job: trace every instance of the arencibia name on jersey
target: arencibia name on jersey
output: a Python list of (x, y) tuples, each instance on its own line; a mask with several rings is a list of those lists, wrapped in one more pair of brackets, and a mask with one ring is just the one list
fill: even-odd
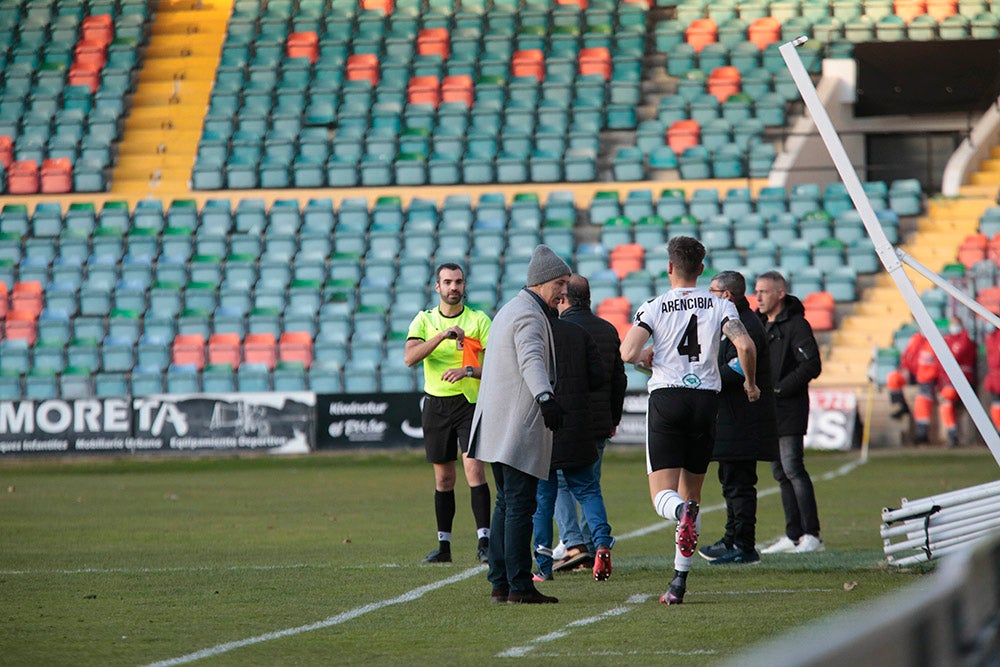
[(695, 297), (684, 297), (668, 301), (661, 302), (661, 311), (666, 313), (694, 309), (710, 309), (714, 308), (713, 300), (709, 297), (697, 296)]

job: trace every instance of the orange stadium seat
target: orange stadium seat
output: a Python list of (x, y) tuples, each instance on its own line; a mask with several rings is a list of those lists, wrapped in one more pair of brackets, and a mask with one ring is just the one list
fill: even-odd
[(41, 281), (23, 281), (15, 283), (11, 291), (10, 300), (10, 309), (32, 313), (36, 320), (44, 307), (44, 299)]
[(904, 22), (909, 23), (917, 16), (927, 13), (927, 4), (926, 0), (894, 0), (894, 14), (903, 18)]
[(8, 311), (9, 303), (9, 299), (8, 286), (2, 281), (0, 281), (0, 319), (4, 319)]
[(960, 245), (958, 251), (958, 259), (966, 268), (970, 268), (975, 264), (980, 261), (987, 258), (989, 244), (989, 240), (985, 234), (974, 233), (967, 236)]
[(939, 23), (943, 22), (947, 17), (955, 15), (958, 10), (958, 4), (957, 0), (927, 0), (926, 13), (933, 17)]
[(606, 81), (611, 78), (612, 69), (610, 53), (606, 47), (583, 48), (579, 53), (578, 60), (579, 72), (581, 76), (594, 75), (601, 75)]
[(306, 31), (302, 32), (294, 32), (289, 34), (286, 44), (286, 55), (290, 58), (305, 58), (309, 59), (310, 63), (315, 64), (318, 59), (319, 52), (317, 34), (313, 31)]
[(309, 332), (299, 331), (294, 332), (283, 332), (280, 337), (278, 343), (278, 350), (279, 360), (283, 362), (294, 361), (301, 362), (307, 370), (311, 365), (314, 357), (313, 339)]
[(102, 44), (105, 46), (110, 45), (114, 38), (114, 28), (112, 16), (109, 14), (97, 14), (84, 17), (81, 23), (81, 39), (90, 42)]
[(534, 77), (539, 81), (543, 81), (545, 76), (545, 61), (543, 52), (539, 49), (518, 50), (512, 55), (511, 72), (512, 76), (519, 77)]
[(723, 66), (713, 69), (708, 78), (706, 84), (707, 92), (716, 97), (720, 103), (724, 102), (732, 95), (739, 93), (741, 89), (741, 77), (740, 72), (736, 67), (730, 66)]
[(171, 350), (171, 363), (178, 365), (192, 365), (200, 370), (204, 368), (205, 362), (205, 351), (206, 347), (205, 340), (201, 334), (178, 334), (174, 339)]
[(11, 194), (37, 194), (39, 187), (39, 173), (37, 163), (33, 160), (23, 160), (13, 162), (8, 169), (7, 178), (7, 191)]
[(780, 39), (781, 31), (781, 24), (779, 20), (771, 16), (765, 16), (754, 20), (748, 28), (748, 40), (756, 45), (759, 50), (763, 50), (770, 44), (776, 42)]
[(631, 272), (641, 270), (643, 267), (645, 249), (641, 244), (635, 243), (630, 243), (617, 246), (609, 252), (609, 267), (615, 272), (619, 279), (623, 278)]
[(272, 371), (277, 361), (277, 345), (275, 335), (270, 332), (263, 332), (261, 333), (248, 333), (244, 339), (243, 348), (243, 362), (249, 364), (262, 364)]
[(9, 339), (23, 339), (27, 340), (29, 345), (34, 345), (37, 337), (37, 323), (35, 314), (29, 311), (15, 309), (11, 309), (7, 313), (3, 323), (3, 328), (4, 338)]
[(700, 53), (707, 44), (718, 42), (718, 28), (716, 22), (710, 18), (699, 18), (692, 21), (685, 30), (685, 41), (693, 48), (696, 53)]
[(68, 157), (61, 157), (57, 158), (48, 158), (43, 161), (40, 174), (40, 192), (45, 194), (66, 193), (72, 191), (72, 164)]
[(686, 149), (700, 144), (700, 125), (696, 120), (690, 119), (682, 119), (674, 122), (667, 130), (667, 143), (674, 152), (679, 155)]
[(209, 364), (224, 364), (236, 369), (241, 363), (241, 341), (238, 333), (232, 332), (217, 332), (211, 334), (208, 341), (207, 358)]
[(435, 107), (439, 106), (441, 91), (439, 79), (434, 76), (419, 76), (410, 78), (407, 88), (407, 101), (411, 104), (428, 104)]
[(374, 54), (367, 53), (363, 54), (355, 54), (351, 55), (347, 58), (346, 71), (348, 80), (368, 80), (374, 88), (378, 85), (380, 77), (378, 56)]
[(471, 108), (474, 102), (474, 91), (472, 79), (470, 75), (451, 75), (444, 78), (441, 88), (441, 102), (460, 102)]
[(5, 170), (9, 168), (13, 162), (13, 142), (10, 136), (6, 135), (2, 135), (0, 138), (0, 164)]
[(73, 64), (81, 66), (88, 69), (99, 70), (105, 66), (107, 59), (107, 45), (94, 40), (80, 39), (74, 48), (74, 53)]
[(417, 51), (419, 55), (440, 55), (442, 60), (447, 60), (450, 55), (450, 36), (446, 28), (440, 27), (438, 28), (427, 28), (423, 29), (418, 33), (417, 42)]
[(827, 292), (815, 292), (807, 295), (803, 299), (803, 305), (805, 309), (805, 318), (815, 331), (826, 331), (834, 329), (834, 300), (832, 295)]

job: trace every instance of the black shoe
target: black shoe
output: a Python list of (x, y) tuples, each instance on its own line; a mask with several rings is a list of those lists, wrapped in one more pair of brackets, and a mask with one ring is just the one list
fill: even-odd
[(511, 592), (507, 599), (508, 604), (537, 604), (558, 603), (558, 598), (545, 595), (536, 589), (522, 592)]
[(447, 550), (442, 550), (438, 549), (431, 552), (423, 559), (423, 563), (452, 563), (451, 551)]
[(489, 538), (480, 538), (477, 549), (477, 558), (480, 563), (488, 563), (489, 559)]
[(760, 562), (760, 556), (756, 550), (744, 550), (734, 546), (724, 554), (715, 559), (710, 561), (710, 565), (741, 564), (756, 564)]
[(682, 604), (686, 589), (686, 579), (676, 576), (671, 582), (666, 592), (661, 596), (659, 600), (661, 604), (672, 605)]
[(714, 544), (701, 547), (698, 551), (699, 555), (709, 561), (713, 561), (727, 554), (732, 548), (731, 546), (726, 543), (724, 539), (721, 539)]
[(491, 603), (507, 603), (509, 595), (509, 590), (505, 588), (494, 588), (491, 593)]
[(907, 406), (905, 404), (898, 406), (895, 411), (890, 414), (890, 417), (895, 420), (901, 419), (901, 418), (910, 414), (910, 411)]

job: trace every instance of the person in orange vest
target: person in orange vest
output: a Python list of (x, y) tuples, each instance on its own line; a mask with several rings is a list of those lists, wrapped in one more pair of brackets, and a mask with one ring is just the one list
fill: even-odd
[[(944, 336), (945, 341), (963, 373), (970, 384), (974, 386), (977, 361), (977, 351), (976, 346), (959, 319), (953, 317), (949, 322), (948, 334)], [(939, 418), (945, 430), (949, 446), (954, 446), (958, 444), (958, 431), (956, 413), (956, 403), (959, 397), (949, 378), (939, 363), (938, 382), (938, 387), (940, 399), (939, 408)]]
[(894, 420), (912, 414), (902, 390), (909, 383), (916, 382), (918, 371), (918, 358), (923, 347), (929, 345), (921, 332), (917, 331), (911, 337), (900, 359), (900, 368), (887, 374), (886, 384), (889, 391), (890, 403), (896, 406), (896, 410), (890, 415)]
[(992, 422), (996, 428), (1000, 431), (1000, 329), (994, 329), (985, 339), (987, 370), (983, 388), (991, 394), (990, 415)]
[[(908, 382), (915, 382), (920, 388), (915, 398), (912, 413), (914, 424), (914, 443), (921, 444), (929, 441), (931, 417), (937, 392), (940, 396), (939, 418), (946, 431), (949, 444), (954, 446), (958, 441), (957, 423), (955, 405), (958, 395), (936, 357), (930, 343), (920, 332), (915, 332), (901, 356), (900, 369), (889, 373), (886, 381), (891, 403), (898, 407), (891, 416), (897, 419), (911, 413), (903, 394), (903, 388)], [(976, 365), (976, 346), (959, 320), (952, 317), (944, 339), (966, 377), (973, 383)]]

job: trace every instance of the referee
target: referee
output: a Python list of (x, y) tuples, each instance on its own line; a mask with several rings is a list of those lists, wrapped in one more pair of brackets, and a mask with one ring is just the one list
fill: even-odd
[(472, 418), (480, 386), (482, 352), (486, 346), (491, 320), (485, 313), (466, 307), (464, 301), (466, 284), (463, 269), (455, 263), (442, 263), (436, 270), (435, 290), (440, 296), (439, 307), (419, 312), (410, 323), (403, 361), (411, 367), (423, 361), (425, 396), (422, 401), (422, 424), (427, 461), (433, 464), (435, 476), (435, 513), (437, 525), (438, 547), (424, 559), (425, 563), (451, 563), (451, 534), (456, 508), (454, 488), (456, 481), (456, 459), (461, 445), (466, 478), (470, 488), (471, 504), (478, 535), (477, 557), (480, 562), (488, 562), (491, 500), (482, 462), (467, 456)]

